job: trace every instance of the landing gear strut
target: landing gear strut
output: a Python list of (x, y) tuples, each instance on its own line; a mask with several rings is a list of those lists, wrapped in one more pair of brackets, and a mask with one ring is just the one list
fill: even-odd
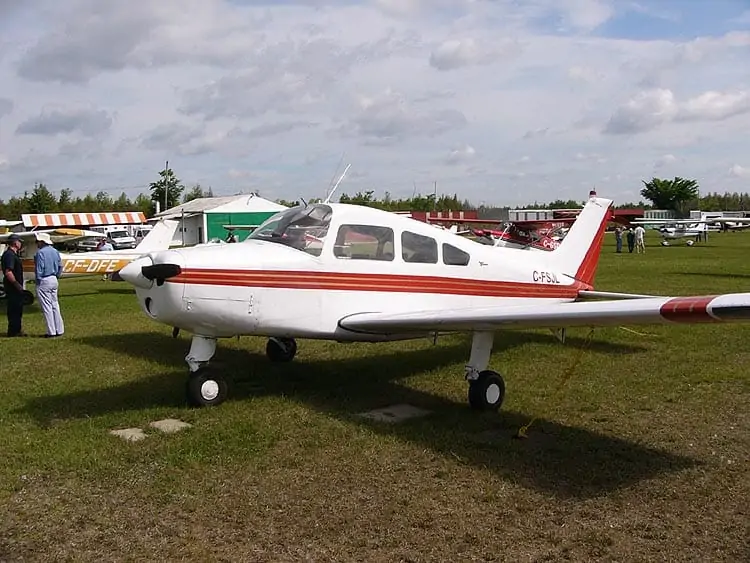
[(297, 350), (297, 342), (292, 338), (270, 337), (266, 346), (266, 354), (269, 359), (274, 362), (289, 362), (295, 357)]
[(498, 410), (503, 402), (505, 394), (505, 382), (499, 373), (486, 369), (490, 358), (495, 333), (489, 332), (475, 332), (473, 336), (471, 354), (469, 362), (466, 366), (466, 378), (469, 382), (468, 401), (471, 407), (478, 410)]
[(188, 403), (196, 407), (218, 405), (227, 398), (228, 388), (226, 380), (213, 368), (209, 367), (208, 363), (215, 353), (216, 347), (216, 339), (214, 338), (195, 335), (192, 339), (190, 351), (185, 359), (189, 367), (189, 374), (186, 389)]

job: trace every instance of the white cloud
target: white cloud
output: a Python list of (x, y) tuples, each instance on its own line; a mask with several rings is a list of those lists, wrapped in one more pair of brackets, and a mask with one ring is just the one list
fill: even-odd
[(430, 54), (429, 64), (439, 70), (451, 70), (467, 66), (489, 64), (500, 57), (513, 55), (518, 53), (520, 49), (518, 43), (509, 39), (497, 40), (491, 47), (471, 38), (449, 40), (442, 43)]
[(672, 154), (665, 154), (657, 159), (654, 164), (654, 169), (660, 169), (677, 162), (677, 157)]
[[(604, 0), (497, 0), (297, 0), (280, 4), (250, 0), (167, 0), (126, 4), (93, 0), (39, 1), (32, 8), (22, 3), (0, 13), (0, 146), (3, 152), (0, 198), (5, 199), (42, 180), (53, 188), (106, 189), (119, 193), (121, 186), (147, 186), (167, 158), (183, 182), (211, 185), (217, 195), (257, 186), (267, 197), (316, 197), (322, 193), (343, 152), (353, 165), (341, 190), (371, 189), (407, 197), (416, 185), (438, 185), (469, 199), (513, 205), (535, 200), (581, 198), (606, 164), (607, 179), (596, 180), (599, 192), (637, 200), (640, 181), (661, 165), (678, 175), (698, 178), (702, 185), (721, 182), (729, 190), (745, 189), (743, 177), (726, 173), (733, 162), (746, 163), (745, 139), (750, 126), (748, 69), (750, 33), (738, 24), (712, 21), (731, 30), (710, 38), (689, 27), (697, 12), (683, 18), (690, 40), (625, 38), (626, 25), (613, 26), (621, 36), (608, 36), (608, 23), (633, 10), (641, 17), (679, 18), (681, 14), (659, 14), (650, 6)], [(686, 2), (677, 12), (698, 9)]]
[(446, 163), (451, 164), (455, 164), (464, 163), (473, 159), (476, 155), (476, 151), (471, 145), (466, 145), (460, 148), (452, 150), (446, 158)]
[(737, 164), (734, 164), (729, 171), (730, 176), (741, 178), (750, 178), (750, 168), (741, 166)]
[(746, 91), (723, 92), (709, 91), (679, 103), (671, 90), (663, 89), (655, 89), (639, 93), (617, 109), (605, 127), (604, 132), (612, 134), (626, 134), (647, 131), (672, 121), (719, 121), (734, 116), (750, 112), (750, 92)]

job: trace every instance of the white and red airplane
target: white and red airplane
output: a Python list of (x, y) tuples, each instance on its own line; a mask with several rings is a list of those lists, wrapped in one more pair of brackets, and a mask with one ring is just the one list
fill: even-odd
[[(593, 291), (593, 283), (612, 200), (592, 196), (558, 248), (546, 253), (491, 247), (397, 214), (361, 206), (319, 203), (287, 209), (270, 218), (241, 243), (170, 250), (147, 254), (124, 267), (119, 275), (135, 287), (138, 301), (146, 315), (158, 322), (193, 333), (190, 350), (186, 358), (189, 369), (187, 392), (189, 402), (197, 406), (218, 404), (227, 398), (228, 387), (224, 375), (209, 365), (219, 338), (247, 335), (268, 336), (266, 355), (273, 361), (291, 361), (297, 352), (297, 338), (376, 342), (410, 339), (458, 331), (474, 333), (465, 376), (469, 383), (468, 401), (476, 409), (498, 409), (505, 398), (505, 382), (500, 374), (488, 368), (495, 329), (523, 327), (555, 328), (633, 324), (750, 321), (750, 293), (689, 297), (662, 297)], [(315, 232), (315, 245), (305, 234)]]

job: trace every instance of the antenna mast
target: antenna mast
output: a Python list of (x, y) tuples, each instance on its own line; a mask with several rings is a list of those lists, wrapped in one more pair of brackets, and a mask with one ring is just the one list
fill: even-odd
[(351, 165), (352, 164), (348, 164), (341, 175), (338, 180), (328, 194), (324, 202), (325, 204), (329, 203), (331, 198), (338, 187), (340, 183), (344, 178), (347, 172)]

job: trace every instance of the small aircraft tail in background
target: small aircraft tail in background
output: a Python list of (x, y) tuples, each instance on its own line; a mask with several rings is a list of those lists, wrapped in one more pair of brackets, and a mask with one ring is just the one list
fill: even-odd
[(141, 241), (132, 252), (137, 252), (144, 254), (153, 251), (163, 250), (169, 248), (170, 243), (173, 239), (176, 230), (178, 225), (178, 221), (163, 219), (156, 223), (153, 228)]

